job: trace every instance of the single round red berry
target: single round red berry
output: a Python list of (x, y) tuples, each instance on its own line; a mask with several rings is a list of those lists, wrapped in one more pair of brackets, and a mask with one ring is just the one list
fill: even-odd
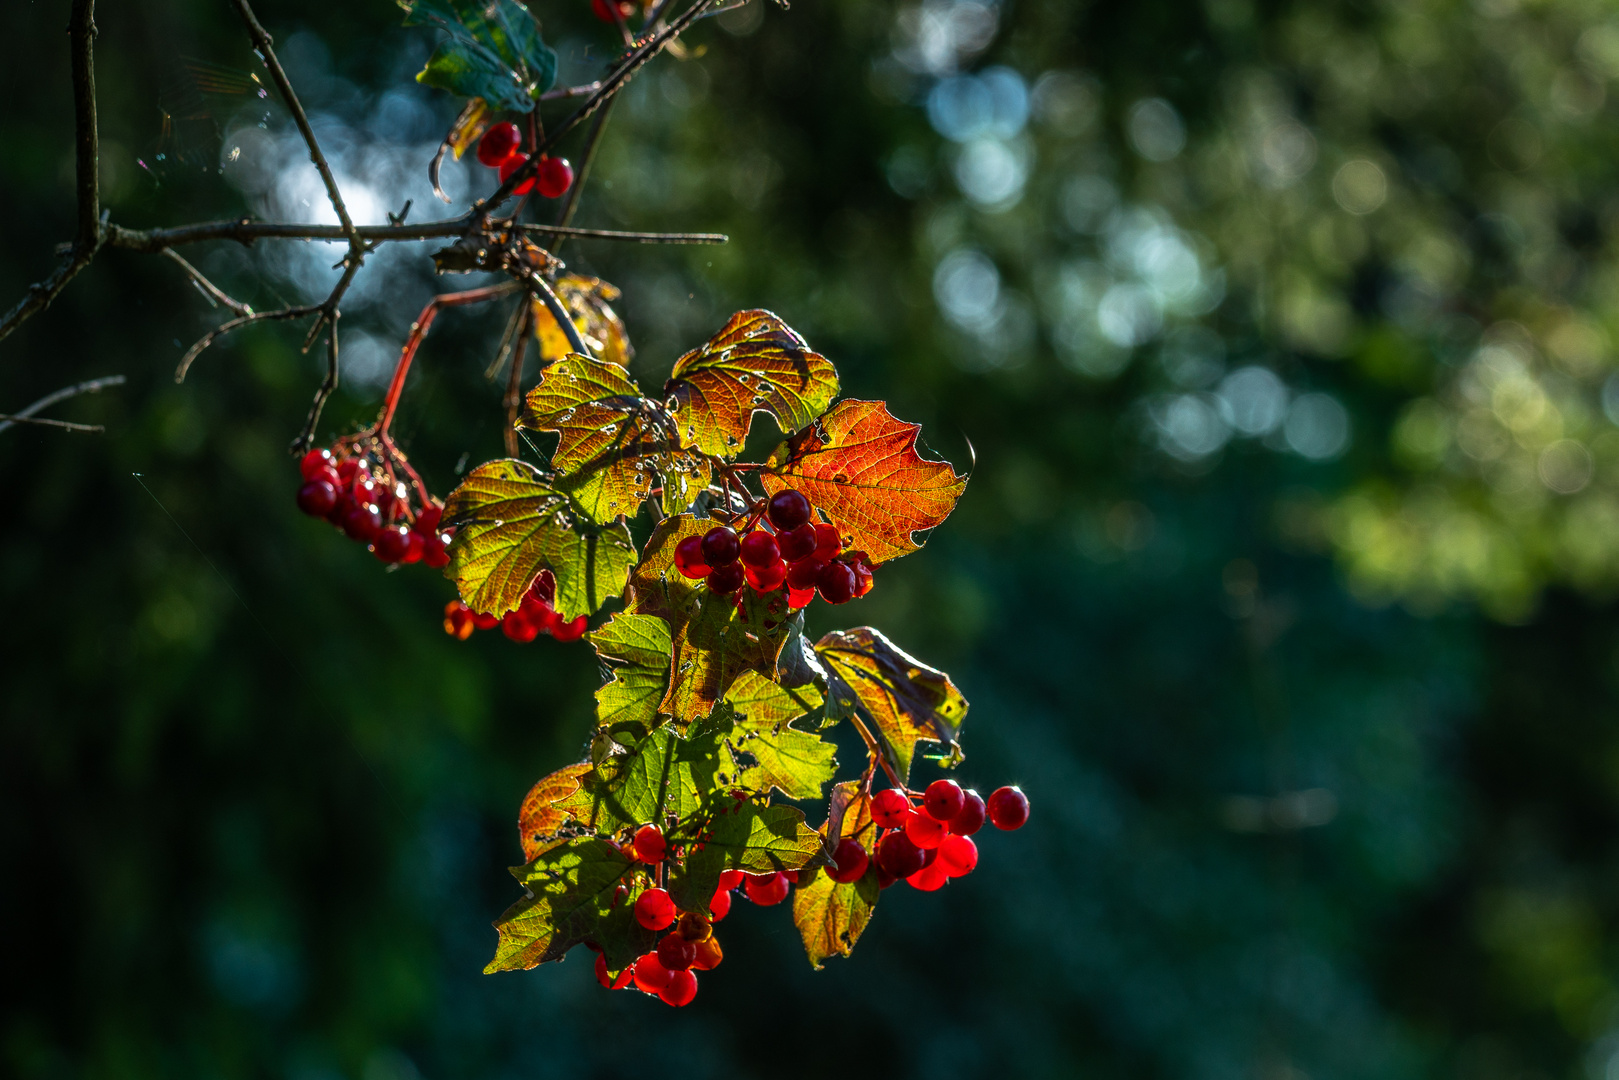
[(728, 915), (732, 901), (732, 893), (722, 887), (717, 889), (709, 905), (711, 920), (715, 922), (721, 921)]
[(634, 847), (638, 858), (643, 862), (652, 863), (660, 862), (667, 856), (667, 843), (663, 833), (656, 825), (648, 824), (640, 828), (634, 835)]
[(484, 630), (492, 629), (500, 624), (500, 617), (487, 613), (472, 611), (473, 622), (477, 629)]
[(351, 482), (361, 467), (361, 462), (355, 458), (346, 458), (338, 462), (336, 466), (340, 479), (345, 483)]
[(920, 890), (929, 892), (938, 890), (946, 884), (950, 875), (939, 862), (936, 861), (907, 877), (907, 883)]
[(777, 873), (761, 876), (747, 876), (744, 885), (745, 893), (752, 902), (761, 906), (771, 906), (779, 903), (787, 897), (791, 885), (783, 873)]
[(741, 870), (728, 869), (721, 872), (719, 879), (719, 890), (729, 891), (742, 886), (746, 876)]
[(604, 955), (598, 953), (595, 965), (597, 979), (603, 987), (609, 989), (623, 989), (628, 987), (633, 980), (633, 972), (631, 968), (624, 969), (616, 979), (611, 978)]
[(853, 599), (855, 588), (855, 576), (848, 564), (841, 561), (834, 561), (823, 567), (817, 579), (817, 589), (824, 600), (831, 604), (837, 605), (845, 603)]
[(413, 526), (414, 530), (426, 536), (434, 534), (442, 519), (442, 509), (436, 505), (430, 504), (425, 506), (417, 513)]
[(702, 537), (701, 548), (704, 563), (712, 568), (716, 568), (735, 562), (740, 554), (740, 542), (734, 530), (724, 525), (712, 528)]
[(513, 122), (501, 122), (492, 126), (484, 133), (479, 142), (476, 153), (477, 159), (483, 164), (490, 167), (498, 167), (517, 152), (522, 140), (521, 132)]
[(381, 518), (376, 506), (369, 504), (362, 504), (351, 507), (344, 517), (342, 527), (346, 535), (356, 541), (369, 544), (375, 538), (382, 528)]
[[(502, 185), (528, 160), (528, 154), (516, 153), (509, 157), (499, 165), (499, 174)], [(512, 193), (520, 195), (529, 193), (534, 188), (534, 179), (532, 174), (513, 189)]]
[(658, 995), (661, 1000), (672, 1007), (680, 1007), (688, 1004), (695, 998), (698, 987), (697, 976), (690, 970), (670, 971), (668, 981)]
[(303, 478), (307, 480), (313, 479), (332, 467), (333, 458), (329, 449), (323, 448), (316, 448), (307, 452), (300, 461), (300, 468)]
[(856, 582), (855, 597), (859, 598), (870, 592), (874, 584), (874, 572), (871, 566), (862, 559), (850, 563), (854, 572)]
[(637, 898), (634, 905), (635, 918), (645, 929), (656, 931), (664, 930), (674, 922), (676, 915), (675, 906), (668, 893), (663, 888), (651, 888), (641, 893)]
[(746, 579), (755, 592), (768, 593), (780, 588), (785, 580), (788, 569), (786, 563), (779, 561), (764, 567), (747, 566), (745, 570)]
[(789, 610), (796, 611), (806, 607), (813, 601), (816, 592), (812, 589), (800, 590), (789, 587), (787, 596)]
[(884, 890), (896, 883), (900, 879), (887, 871), (881, 864), (877, 864), (877, 873), (879, 890)]
[(906, 836), (918, 847), (924, 849), (936, 848), (946, 834), (945, 825), (926, 813), (914, 813), (907, 818), (904, 828)]
[(520, 610), (507, 613), (502, 617), (501, 628), (504, 635), (509, 639), (518, 643), (532, 642), (539, 635), (540, 625), (526, 617), (525, 613)]
[(574, 171), (567, 159), (548, 156), (542, 156), (536, 174), (535, 187), (536, 193), (545, 198), (558, 198), (570, 188), (574, 179)]
[(880, 867), (896, 878), (907, 878), (922, 868), (926, 860), (923, 850), (911, 841), (903, 830), (893, 830), (884, 835), (877, 848), (877, 859)]
[(987, 812), (989, 819), (997, 828), (1008, 831), (1018, 829), (1027, 821), (1029, 814), (1029, 802), (1023, 792), (1016, 786), (1004, 786), (993, 791), (987, 802)]
[(297, 505), (302, 512), (311, 516), (323, 517), (330, 513), (337, 503), (339, 495), (336, 486), (324, 479), (317, 478), (306, 482), (297, 493)]
[(965, 798), (962, 788), (952, 779), (942, 778), (932, 782), (926, 790), (923, 797), (923, 806), (928, 814), (938, 821), (947, 822), (955, 816), (963, 807)]
[(756, 530), (743, 536), (739, 542), (739, 557), (744, 564), (757, 568), (772, 566), (782, 560), (780, 549), (775, 537), (761, 530)]
[(556, 641), (564, 643), (575, 641), (582, 637), (588, 627), (588, 618), (584, 615), (580, 615), (572, 620), (564, 621), (558, 619), (550, 625), (549, 632)]
[(968, 874), (976, 867), (978, 859), (976, 844), (969, 837), (952, 834), (944, 837), (939, 846), (936, 864), (943, 867), (949, 877), (959, 877)]
[(814, 554), (817, 544), (816, 530), (813, 524), (807, 523), (782, 533), (778, 536), (777, 541), (782, 559), (793, 564)]
[(677, 932), (670, 932), (659, 940), (656, 950), (657, 960), (666, 970), (673, 972), (690, 968), (695, 957), (695, 944)]
[(406, 531), (407, 544), (405, 553), (399, 561), (403, 564), (411, 564), (421, 561), (424, 550), (424, 539), (421, 534), (411, 530)]
[(444, 608), (443, 630), (449, 635), (459, 640), (466, 640), (475, 630), (470, 610), (457, 599), (448, 603)]
[(638, 988), (649, 994), (657, 994), (669, 983), (671, 974), (659, 961), (655, 950), (640, 957), (633, 966), (633, 978)]
[(905, 820), (912, 811), (911, 803), (904, 793), (896, 788), (887, 788), (877, 792), (871, 797), (870, 811), (873, 819), (879, 827), (887, 829), (903, 828)]
[(674, 563), (678, 571), (687, 578), (699, 579), (709, 575), (711, 567), (703, 561), (702, 548), (703, 537), (693, 535), (685, 538), (677, 545), (674, 558)]
[(813, 591), (816, 587), (820, 573), (826, 564), (814, 557), (806, 557), (791, 564), (786, 579), (789, 589), (801, 591)]
[(810, 521), (812, 508), (809, 500), (799, 492), (791, 489), (784, 489), (770, 498), (767, 510), (767, 515), (772, 525), (780, 532), (796, 529)]
[(732, 561), (714, 568), (707, 577), (707, 586), (710, 591), (719, 595), (728, 595), (735, 592), (742, 584), (745, 578), (745, 572), (741, 563)]
[(846, 837), (839, 841), (834, 854), (835, 867), (828, 867), (827, 872), (833, 881), (842, 884), (854, 882), (863, 877), (869, 864), (869, 858), (864, 848), (856, 838)]
[(843, 544), (840, 534), (835, 526), (828, 524), (816, 524), (817, 542), (815, 556), (822, 561), (829, 561), (836, 557), (843, 549)]
[(386, 563), (394, 563), (402, 561), (409, 548), (410, 530), (403, 525), (394, 525), (381, 529), (373, 543), (374, 553), (377, 558)]
[(963, 807), (947, 824), (949, 831), (955, 835), (970, 836), (980, 830), (986, 818), (986, 803), (974, 790), (965, 790)]
[(430, 568), (438, 569), (448, 565), (449, 557), (447, 550), (448, 534), (440, 533), (424, 534), (422, 560), (424, 564)]

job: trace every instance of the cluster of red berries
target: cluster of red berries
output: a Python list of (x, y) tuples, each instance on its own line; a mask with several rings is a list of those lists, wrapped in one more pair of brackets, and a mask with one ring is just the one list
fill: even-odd
[[(503, 183), (530, 158), (521, 150), (522, 136), (516, 125), (508, 121), (492, 125), (481, 137), (476, 152), (477, 159), (484, 165), (498, 169), (500, 178)], [(574, 179), (574, 172), (567, 159), (542, 155), (534, 175), (517, 186), (513, 193), (521, 195), (534, 191), (544, 198), (558, 198), (570, 188)]]
[(394, 481), (369, 458), (320, 448), (309, 451), (300, 462), (304, 482), (296, 497), (299, 509), (312, 517), (323, 517), (355, 541), (363, 544), (384, 563), (421, 563), (439, 569), (450, 561), (446, 550), (452, 531), (439, 529), (443, 509), (434, 502), (412, 510), (406, 485)]
[[(921, 797), (920, 806), (914, 805), (910, 793), (898, 788), (885, 789), (872, 795), (871, 816), (879, 832), (873, 849), (880, 888), (886, 888), (901, 879), (923, 891), (937, 891), (951, 878), (965, 876), (977, 866), (978, 852), (972, 837), (987, 820), (1001, 830), (1015, 830), (1028, 821), (1029, 801), (1019, 788), (1006, 785), (993, 791), (987, 802), (974, 791), (962, 789), (954, 780), (940, 779), (930, 784)], [(852, 837), (841, 840), (836, 861), (842, 868), (846, 857), (859, 862), (863, 870), (869, 855), (859, 841)]]
[(687, 578), (704, 579), (711, 593), (733, 595), (745, 582), (758, 593), (770, 593), (786, 585), (789, 609), (805, 608), (817, 592), (830, 604), (842, 604), (871, 591), (874, 571), (862, 552), (845, 553), (843, 540), (834, 526), (813, 521), (813, 508), (807, 497), (789, 488), (776, 494), (746, 522), (741, 532), (722, 524), (699, 536), (687, 537), (676, 546), (675, 567)]
[(555, 591), (555, 579), (549, 570), (542, 570), (523, 597), (518, 608), (501, 617), (475, 612), (460, 600), (451, 601), (444, 609), (443, 627), (445, 632), (459, 640), (465, 640), (477, 629), (489, 630), (499, 626), (506, 637), (515, 642), (528, 644), (542, 634), (548, 634), (560, 642), (572, 642), (582, 637), (587, 628), (587, 618), (583, 614), (571, 620), (563, 620), (552, 605)]

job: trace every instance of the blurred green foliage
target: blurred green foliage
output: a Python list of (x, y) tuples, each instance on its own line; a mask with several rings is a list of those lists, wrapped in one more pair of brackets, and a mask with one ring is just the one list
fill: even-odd
[[(866, 621), (953, 676), (970, 701), (963, 780), (1023, 783), (1035, 807), (1027, 829), (985, 838), (979, 872), (937, 895), (889, 891), (853, 958), (812, 973), (785, 913), (739, 906), (722, 926), (727, 958), (687, 1010), (600, 990), (582, 961), (512, 976), (482, 977), (519, 853), (512, 819), (529, 783), (582, 752), (597, 673), (586, 646), (450, 640), (437, 627), (450, 585), (418, 567), (392, 573), (292, 508), (295, 469), (284, 453), (320, 372), (292, 328), (262, 328), (220, 343), (176, 386), (170, 365), (218, 316), (167, 261), (111, 251), (0, 349), (0, 405), (13, 409), (74, 379), (122, 371), (127, 388), (63, 405), (57, 416), (107, 424), (105, 438), (18, 427), (0, 434), (9, 526), (0, 535), (4, 659), (0, 1061), (13, 1076), (437, 1077), (821, 1074), (836, 1065), (901, 1076), (1608, 1077), (1619, 1065), (1619, 649), (1613, 293), (1619, 20), (1595, 0), (1076, 3), (1058, 0), (797, 3), (786, 12), (755, 1), (692, 32), (693, 58), (653, 64), (614, 109), (580, 224), (729, 232), (719, 249), (565, 245), (570, 267), (614, 282), (647, 385), (740, 307), (771, 307), (837, 363), (849, 394), (884, 399), (974, 477), (957, 512), (923, 551), (882, 570), (873, 595), (818, 622)], [(98, 10), (106, 201), (118, 223), (146, 227), (246, 213), (320, 216), (320, 191), (278, 106), (255, 95), (251, 53), (226, 4), (104, 1)], [(414, 199), (412, 220), (450, 212), (424, 195), (426, 163), (456, 105), (413, 81), (435, 43), (389, 5), (260, 4), (362, 221)], [(73, 224), (64, 1), (41, 0), (6, 12), (1, 304), (42, 275)], [(500, 388), (483, 379), (506, 311), (450, 311), (424, 346), (396, 428), (435, 491), (501, 450)], [(326, 418), (334, 432), (369, 418), (394, 351), (434, 282), (422, 244), (376, 255), (343, 319), (347, 383)], [(218, 282), (259, 307), (307, 294), (339, 256), (326, 245), (188, 250)], [(582, 1), (535, 4), (565, 84), (598, 77), (613, 37)], [(474, 165), (446, 178), (455, 198), (494, 183)]]

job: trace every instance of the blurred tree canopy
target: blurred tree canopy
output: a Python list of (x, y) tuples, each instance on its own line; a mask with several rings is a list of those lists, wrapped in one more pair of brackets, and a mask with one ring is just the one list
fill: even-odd
[[(256, 328), (216, 345), (178, 386), (171, 365), (219, 316), (168, 261), (109, 251), (0, 350), (0, 411), (84, 377), (123, 372), (126, 388), (63, 405), (56, 416), (108, 425), (104, 438), (17, 427), (0, 433), (10, 514), (0, 541), (6, 705), (0, 712), (2, 1061), (16, 1076), (392, 1077), (822, 1075), (830, 1051), (898, 1076), (1609, 1077), (1619, 1066), (1619, 543), (1619, 378), (1615, 373), (1619, 15), (1596, 0), (1207, 0), (1124, 5), (1051, 0), (801, 1), (785, 11), (755, 0), (693, 30), (687, 58), (660, 57), (615, 107), (578, 224), (729, 232), (724, 248), (649, 248), (569, 241), (564, 259), (619, 286), (639, 373), (655, 378), (739, 307), (771, 307), (838, 363), (849, 394), (885, 398), (975, 478), (955, 516), (848, 614), (952, 672), (971, 702), (963, 782), (1020, 781), (1035, 805), (1030, 826), (986, 848), (977, 874), (932, 897), (892, 891), (853, 957), (811, 973), (785, 916), (740, 905), (727, 924), (727, 959), (688, 1010), (599, 990), (586, 963), (481, 977), (519, 853), (511, 819), (529, 783), (582, 751), (596, 674), (585, 646), (448, 640), (437, 625), (450, 585), (421, 570), (391, 573), (293, 510), (295, 471), (284, 453), (321, 371), (292, 329)], [(238, 215), (320, 220), (322, 191), (227, 5), (200, 0), (99, 5), (104, 197), (115, 221), (135, 228)], [(259, 7), (362, 222), (442, 216), (425, 171), (455, 104), (413, 80), (434, 43), (390, 5), (264, 0)], [(12, 7), (3, 42), (0, 304), (43, 275), (74, 221), (64, 0)], [(504, 320), (480, 311), (446, 313), (419, 357), (396, 429), (436, 492), (501, 448), (500, 388), (483, 378)], [(409, 322), (437, 289), (424, 245), (398, 246), (369, 261), (344, 317), (345, 384), (324, 422), (334, 432), (370, 418)], [(186, 251), (207, 274), (256, 307), (322, 296), (340, 247), (263, 242)], [(533, 3), (566, 85), (598, 78), (616, 45), (585, 0)], [(444, 185), (458, 206), (495, 185), (490, 170), (450, 163)]]

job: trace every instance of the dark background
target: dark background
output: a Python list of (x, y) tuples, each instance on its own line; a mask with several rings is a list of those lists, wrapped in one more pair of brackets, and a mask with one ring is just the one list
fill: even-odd
[[(0, 408), (15, 409), (72, 380), (122, 372), (128, 386), (54, 409), (106, 435), (17, 427), (1, 433), (0, 1062), (17, 1077), (818, 1076), (840, 1069), (897, 1076), (1606, 1077), (1619, 1074), (1619, 617), (1619, 445), (1605, 411), (1616, 264), (1619, 28), (1602, 5), (1571, 0), (1135, 3), (800, 0), (788, 12), (754, 3), (691, 33), (692, 59), (659, 58), (617, 107), (580, 216), (583, 225), (729, 232), (722, 249), (569, 244), (564, 258), (617, 284), (644, 386), (739, 307), (770, 306), (838, 364), (847, 393), (882, 398), (974, 477), (956, 513), (923, 551), (881, 571), (874, 594), (818, 624), (870, 623), (954, 676), (972, 703), (960, 776), (981, 789), (1020, 782), (1035, 806), (1024, 831), (982, 836), (980, 870), (936, 895), (891, 890), (853, 957), (810, 971), (786, 912), (739, 905), (722, 927), (727, 958), (686, 1010), (597, 988), (587, 961), (486, 978), (493, 919), (516, 895), (514, 812), (529, 783), (583, 751), (597, 673), (587, 645), (448, 639), (438, 625), (451, 585), (418, 566), (393, 573), (292, 507), (297, 471), (285, 452), (321, 370), (294, 327), (256, 328), (221, 342), (176, 386), (172, 365), (220, 317), (166, 259), (110, 250), (0, 349)], [(244, 213), (320, 216), (283, 186), (313, 179), (277, 102), (256, 99), (251, 52), (224, 2), (103, 2), (98, 11), (105, 201), (117, 223), (139, 228)], [(452, 213), (425, 193), (426, 161), (457, 105), (411, 81), (433, 40), (388, 4), (265, 0), (259, 7), (344, 179), (375, 194), (363, 221), (414, 197), (412, 220)], [(0, 21), (0, 303), (46, 273), (73, 223), (66, 3), (13, 0)], [(436, 492), (501, 449), (500, 389), (482, 378), (506, 310), (444, 315), (420, 357), (397, 429)], [(425, 245), (401, 246), (369, 263), (343, 322), (347, 381), (323, 422), (328, 435), (368, 420), (398, 341), (426, 296), (470, 282), (430, 278)], [(265, 244), (185, 253), (259, 308), (316, 294), (337, 248)], [(614, 43), (583, 0), (534, 4), (568, 81), (595, 79)], [(1226, 374), (1256, 364), (1317, 406), (1266, 421)], [(452, 194), (493, 186), (487, 169), (452, 166)], [(1348, 439), (1323, 438), (1311, 418), (1348, 416)]]

